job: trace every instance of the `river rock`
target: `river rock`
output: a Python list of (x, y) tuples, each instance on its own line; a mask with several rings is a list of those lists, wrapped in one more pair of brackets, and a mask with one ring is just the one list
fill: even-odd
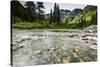
[(24, 46), (15, 46), (17, 47), (13, 47), (13, 51), (16, 51), (22, 48), (24, 48)]
[(83, 30), (84, 32), (89, 33), (96, 33), (97, 31), (97, 25), (92, 25), (88, 27)]
[(42, 51), (41, 50), (37, 50), (37, 52), (36, 50), (34, 54), (42, 54)]

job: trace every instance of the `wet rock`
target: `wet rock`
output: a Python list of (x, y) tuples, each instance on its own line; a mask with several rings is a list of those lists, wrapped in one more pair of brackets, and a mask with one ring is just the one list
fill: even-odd
[(27, 40), (30, 40), (31, 39), (30, 36), (22, 36), (21, 38), (15, 41), (18, 45), (19, 44)]
[(63, 57), (62, 62), (65, 63), (69, 63), (69, 61), (68, 57)]
[(96, 50), (97, 48), (97, 46), (95, 45), (90, 45), (90, 47), (91, 49)]
[(48, 48), (48, 53), (52, 54), (55, 50), (56, 52), (56, 48), (50, 48), (49, 50)]
[(87, 41), (85, 41), (85, 43), (90, 43)]
[(82, 38), (82, 40), (88, 40), (88, 38)]
[(34, 41), (37, 41), (41, 39), (39, 36), (34, 36), (30, 38)]
[(97, 43), (92, 43), (92, 45), (97, 45)]
[(36, 50), (34, 54), (42, 54), (42, 51), (41, 50), (37, 50), (37, 52)]
[(26, 40), (24, 39), (20, 39), (22, 40), (17, 40), (16, 43), (20, 43)]
[(69, 37), (74, 37), (74, 35), (70, 35)]
[(69, 56), (69, 55), (68, 51), (64, 51), (63, 54), (63, 56), (67, 56), (65, 57)]
[(69, 62), (80, 62), (80, 59), (79, 58), (74, 56), (75, 55), (72, 55), (69, 60)]
[(16, 51), (22, 48), (24, 48), (24, 46), (16, 46), (18, 47), (13, 47), (13, 51)]
[(97, 31), (97, 25), (92, 25), (88, 27), (83, 30), (84, 32), (89, 33), (96, 33)]
[(70, 38), (74, 37), (78, 37), (79, 35), (75, 33), (73, 33), (67, 37), (72, 37)]

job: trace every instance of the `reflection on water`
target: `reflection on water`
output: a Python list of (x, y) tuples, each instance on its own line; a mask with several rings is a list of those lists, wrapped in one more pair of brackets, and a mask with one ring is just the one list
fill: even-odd
[(12, 50), (13, 48), (13, 56), (12, 54), (13, 60), (13, 65), (15, 66), (19, 65), (18, 66), (28, 65), (28, 66), (32, 65), (49, 64), (54, 64), (63, 63), (78, 62), (93, 61), (97, 60), (97, 56), (96, 58), (97, 53), (96, 49), (92, 48), (90, 48), (91, 43), (85, 43), (82, 39), (82, 37), (80, 37), (81, 31), (65, 32), (57, 32), (50, 30), (25, 30), (13, 29), (12, 36), (13, 34), (12, 40), (13, 38), (12, 46), (13, 44)]

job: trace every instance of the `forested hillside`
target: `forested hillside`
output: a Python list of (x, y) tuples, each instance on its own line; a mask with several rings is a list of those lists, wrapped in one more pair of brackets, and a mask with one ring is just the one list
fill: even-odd
[(44, 28), (53, 29), (66, 29), (73, 28), (82, 29), (88, 26), (92, 25), (96, 25), (97, 23), (97, 6), (89, 5), (88, 5), (83, 9), (75, 8), (75, 9), (71, 11), (67, 9), (66, 10), (62, 9), (61, 10), (59, 4), (55, 3), (54, 5), (54, 9), (53, 10), (51, 9), (49, 14), (45, 14), (45, 11), (42, 9), (45, 9), (44, 3), (42, 2), (37, 2), (35, 3), (31, 1), (27, 1), (24, 5), (24, 6), (18, 1), (11, 1), (11, 15), (12, 27), (16, 28), (27, 29), (46, 29)]
[[(65, 21), (69, 23), (68, 26), (68, 27), (73, 28), (77, 28), (75, 27), (82, 28), (92, 25), (96, 25), (97, 23), (97, 7), (96, 6), (88, 5), (83, 9), (83, 11), (82, 12), (75, 16), (73, 16), (74, 18), (73, 19), (69, 17), (66, 19), (69, 19)], [(70, 16), (70, 15), (69, 14), (69, 16)], [(68, 22), (68, 20), (69, 20), (69, 21)]]

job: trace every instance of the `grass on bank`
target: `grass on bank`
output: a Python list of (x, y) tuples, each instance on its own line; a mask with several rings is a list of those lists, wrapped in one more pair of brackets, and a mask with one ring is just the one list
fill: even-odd
[(12, 24), (13, 29), (14, 28), (25, 29), (66, 29), (67, 28), (65, 24), (54, 24), (44, 23), (32, 22), (34, 23), (28, 22), (20, 22)]

